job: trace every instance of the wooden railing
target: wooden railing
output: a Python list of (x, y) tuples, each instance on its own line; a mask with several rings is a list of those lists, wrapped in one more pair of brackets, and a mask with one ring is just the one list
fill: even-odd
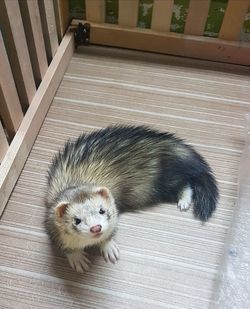
[(60, 0), (0, 0), (0, 215), (25, 162), (51, 102), (74, 50), (73, 33), (68, 33), (63, 37), (68, 22), (64, 14), (68, 1)]
[[(226, 9), (218, 38), (207, 37), (203, 36), (206, 23), (208, 17), (211, 0), (190, 0), (183, 34), (170, 32), (170, 28), (173, 12), (174, 4), (174, 0), (154, 0), (151, 24), (151, 29), (141, 29), (137, 27), (138, 21), (138, 16), (139, 0), (119, 0), (118, 5), (118, 24), (109, 24), (105, 23), (105, 0), (85, 0), (86, 12), (86, 21), (91, 24), (91, 33), (90, 42), (94, 44), (108, 45), (169, 54), (239, 64), (250, 65), (250, 42), (240, 42), (240, 34), (243, 23), (250, 6), (250, 0), (228, 0)], [(79, 20), (74, 20), (73, 25), (77, 24)]]
[(2, 160), (8, 148), (7, 146), (12, 140), (20, 125), (26, 111), (31, 103), (36, 91), (39, 86), (58, 47), (59, 41), (58, 41), (54, 11), (53, 1), (27, 1), (5, 0), (7, 1), (0, 0), (0, 25), (1, 29), (0, 38), (0, 66), (1, 70), (0, 77), (1, 93), (0, 97), (1, 137), (0, 160)]

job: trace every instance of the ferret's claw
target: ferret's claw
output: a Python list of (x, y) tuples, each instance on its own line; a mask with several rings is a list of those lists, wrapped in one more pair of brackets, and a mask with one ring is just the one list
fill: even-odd
[(103, 257), (106, 262), (116, 263), (118, 261), (119, 257), (119, 249), (116, 243), (111, 239), (109, 242), (107, 242), (101, 246), (101, 253)]
[(77, 252), (69, 253), (68, 252), (67, 256), (70, 266), (76, 271), (80, 273), (82, 273), (85, 271), (89, 270), (90, 266), (91, 263), (87, 257), (85, 252), (81, 251), (75, 251)]

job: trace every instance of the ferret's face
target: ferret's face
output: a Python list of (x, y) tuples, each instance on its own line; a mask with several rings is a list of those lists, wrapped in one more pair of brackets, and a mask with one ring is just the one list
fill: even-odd
[(71, 234), (77, 234), (80, 236), (97, 240), (107, 233), (112, 231), (117, 221), (117, 216), (116, 209), (113, 198), (110, 192), (105, 188), (98, 188), (97, 191), (87, 195), (87, 196), (84, 195), (82, 199), (77, 198), (76, 201), (66, 202), (59, 203), (59, 204), (56, 208), (58, 220), (58, 224), (63, 228), (66, 233)]

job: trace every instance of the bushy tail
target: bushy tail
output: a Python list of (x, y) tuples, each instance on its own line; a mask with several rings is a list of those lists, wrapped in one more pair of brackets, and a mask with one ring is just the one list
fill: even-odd
[(219, 195), (217, 184), (215, 179), (212, 173), (210, 172), (203, 172), (203, 173), (193, 180), (193, 195), (194, 213), (195, 217), (199, 218), (202, 221), (207, 221), (212, 214), (216, 207), (217, 202)]

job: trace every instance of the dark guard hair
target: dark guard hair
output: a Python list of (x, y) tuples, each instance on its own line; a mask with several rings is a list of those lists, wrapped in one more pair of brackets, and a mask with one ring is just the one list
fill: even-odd
[(63, 150), (56, 155), (50, 168), (48, 178), (48, 204), (53, 205), (58, 196), (68, 187), (92, 184), (108, 187), (113, 195), (119, 212), (127, 211), (141, 208), (162, 202), (177, 202), (183, 190), (188, 186), (192, 187), (193, 193), (194, 216), (205, 222), (215, 209), (218, 197), (218, 191), (216, 181), (208, 164), (194, 149), (172, 134), (160, 132), (143, 126), (112, 126), (101, 130), (82, 135), (74, 142), (68, 141)]

